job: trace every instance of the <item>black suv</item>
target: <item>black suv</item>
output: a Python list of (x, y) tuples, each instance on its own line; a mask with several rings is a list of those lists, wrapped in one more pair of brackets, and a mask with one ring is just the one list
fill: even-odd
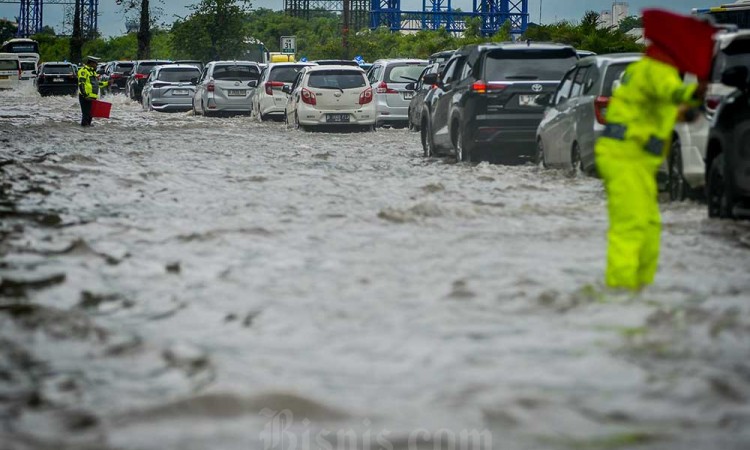
[(457, 161), (473, 161), (486, 160), (505, 163), (521, 163), (532, 160), (535, 152), (535, 134), (545, 109), (534, 101), (539, 95), (554, 92), (563, 76), (576, 62), (578, 58), (575, 48), (566, 45), (534, 43), (492, 43), (466, 46), (456, 51), (437, 80), (424, 76), (425, 85), (436, 81), (437, 87), (426, 99), (422, 114), (421, 133), (425, 156), (440, 153), (454, 153)]
[(108, 92), (113, 93), (121, 92), (125, 90), (127, 79), (134, 67), (134, 62), (130, 61), (114, 61), (109, 63), (108, 63), (101, 77), (101, 81), (107, 81), (109, 83), (105, 90)]
[(722, 73), (721, 82), (728, 86), (737, 87), (736, 91), (724, 98), (716, 112), (711, 125), (706, 156), (706, 195), (709, 217), (732, 218), (741, 216), (750, 217), (750, 72), (746, 66), (735, 66)]
[(126, 81), (126, 91), (130, 99), (140, 102), (141, 100), (141, 93), (150, 72), (156, 66), (161, 65), (172, 64), (172, 62), (167, 60), (143, 60), (135, 62), (133, 69)]

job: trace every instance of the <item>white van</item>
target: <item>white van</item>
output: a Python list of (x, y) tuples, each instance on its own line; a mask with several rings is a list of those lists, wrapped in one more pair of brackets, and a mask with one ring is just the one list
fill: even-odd
[(39, 60), (39, 55), (35, 53), (18, 53), (21, 70), (21, 76), (20, 80), (23, 82), (33, 83), (33, 81), (36, 77)]
[(16, 88), (19, 83), (21, 75), (21, 71), (19, 58), (17, 54), (7, 53), (0, 53), (0, 89), (9, 89)]

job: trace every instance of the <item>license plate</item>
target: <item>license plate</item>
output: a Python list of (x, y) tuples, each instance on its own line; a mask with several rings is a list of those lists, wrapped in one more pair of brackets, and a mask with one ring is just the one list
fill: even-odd
[(181, 89), (176, 89), (172, 91), (173, 95), (187, 95), (189, 94), (189, 90)]
[(519, 95), (519, 105), (522, 106), (539, 106), (535, 104), (535, 100), (537, 99), (538, 95)]
[(0, 75), (0, 79), (7, 79), (10, 78), (6, 75)]
[(228, 90), (228, 95), (231, 96), (244, 96), (246, 92), (245, 90)]
[(326, 114), (326, 122), (333, 123), (348, 123), (350, 120), (350, 115), (348, 114)]
[(403, 98), (406, 100), (410, 100), (412, 99), (414, 95), (413, 92), (406, 92), (403, 94)]

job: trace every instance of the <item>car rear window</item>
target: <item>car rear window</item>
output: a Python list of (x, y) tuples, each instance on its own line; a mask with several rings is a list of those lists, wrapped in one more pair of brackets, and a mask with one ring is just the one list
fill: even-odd
[(68, 65), (44, 65), (42, 73), (47, 74), (73, 74), (74, 71), (72, 66)]
[(119, 63), (114, 67), (114, 72), (119, 72), (125, 74), (130, 74), (130, 72), (132, 72), (134, 64), (132, 63)]
[(16, 60), (0, 60), (0, 70), (18, 70), (19, 68), (19, 62)]
[(364, 73), (359, 71), (337, 70), (328, 70), (324, 71), (316, 71), (309, 74), (308, 86), (313, 88), (346, 89), (365, 87), (367, 83)]
[(385, 72), (385, 82), (404, 83), (409, 83), (417, 80), (424, 69), (427, 65), (427, 63), (404, 63), (402, 64), (396, 64), (388, 66)]
[(487, 52), (485, 66), (485, 76), (487, 80), (496, 81), (505, 80), (509, 81), (518, 80), (561, 80), (567, 71), (576, 64), (577, 58), (574, 50), (570, 49), (552, 50), (525, 49), (523, 50), (496, 50)]
[(611, 64), (607, 67), (603, 83), (602, 92), (601, 96), (611, 97), (613, 89), (613, 84), (615, 80), (619, 80), (622, 74), (630, 63), (630, 62), (625, 63)]
[(197, 78), (200, 76), (200, 72), (196, 67), (195, 69), (189, 68), (172, 68), (168, 69), (164, 69), (160, 70), (157, 79), (161, 81), (170, 82), (190, 82), (192, 78)]
[(719, 82), (721, 78), (721, 74), (726, 70), (733, 67), (740, 66), (750, 67), (750, 39), (735, 39), (731, 44), (717, 54), (713, 68), (712, 79), (713, 82)]
[(242, 81), (257, 80), (260, 74), (258, 68), (254, 66), (244, 65), (218, 65), (214, 67), (213, 74), (213, 78), (216, 80), (227, 80)]
[(141, 63), (138, 65), (137, 72), (139, 74), (148, 74), (155, 66), (160, 65), (170, 64), (169, 62), (163, 61), (161, 62), (153, 62)]
[(21, 69), (25, 71), (31, 71), (35, 70), (36, 66), (37, 65), (33, 62), (29, 61), (23, 61), (25, 62), (21, 62)]
[(275, 81), (287, 83), (292, 83), (296, 77), (297, 73), (304, 67), (302, 66), (285, 66), (283, 67), (275, 67), (271, 69), (271, 73), (269, 75), (269, 81)]

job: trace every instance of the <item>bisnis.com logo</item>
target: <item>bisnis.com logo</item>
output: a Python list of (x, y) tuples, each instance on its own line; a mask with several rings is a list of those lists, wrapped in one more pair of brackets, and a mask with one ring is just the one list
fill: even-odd
[(421, 450), (425, 449), (438, 450), (488, 450), (492, 448), (492, 434), (487, 430), (460, 430), (440, 429), (431, 431), (424, 429), (415, 429), (408, 433), (393, 433), (386, 429), (372, 430), (370, 420), (363, 420), (361, 429), (357, 430), (350, 428), (334, 430), (323, 428), (310, 428), (311, 422), (306, 418), (295, 423), (293, 412), (287, 409), (279, 411), (264, 408), (259, 414), (268, 419), (260, 436), (263, 450)]

